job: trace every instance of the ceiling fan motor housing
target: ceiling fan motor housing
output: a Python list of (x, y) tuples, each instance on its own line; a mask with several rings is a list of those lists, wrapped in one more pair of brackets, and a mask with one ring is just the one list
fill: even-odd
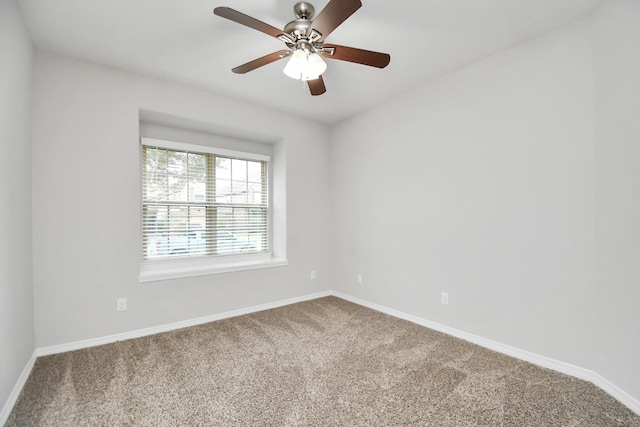
[(294, 36), (297, 40), (301, 38), (306, 37), (306, 33), (309, 26), (310, 26), (312, 21), (305, 19), (300, 18), (290, 22), (284, 27), (283, 31)]

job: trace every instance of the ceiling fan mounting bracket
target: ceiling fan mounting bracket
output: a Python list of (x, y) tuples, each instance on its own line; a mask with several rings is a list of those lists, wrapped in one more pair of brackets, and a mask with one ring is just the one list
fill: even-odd
[(335, 53), (335, 48), (332, 47), (330, 48), (321, 47), (318, 52), (324, 55), (333, 56)]
[(293, 41), (291, 38), (291, 36), (287, 34), (282, 34), (277, 37), (277, 38), (282, 41), (288, 44), (292, 43)]
[(312, 42), (314, 43), (319, 42), (319, 41), (322, 37), (322, 33), (321, 33), (315, 29), (312, 28), (311, 33), (307, 38)]

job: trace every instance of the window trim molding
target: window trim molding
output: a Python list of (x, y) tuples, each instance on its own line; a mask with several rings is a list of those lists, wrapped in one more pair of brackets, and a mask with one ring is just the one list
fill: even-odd
[(276, 267), (284, 266), (288, 265), (288, 259), (274, 258), (271, 252), (266, 253), (235, 255), (174, 260), (158, 261), (148, 261), (140, 263), (140, 272), (138, 279), (140, 283), (159, 281), (172, 279), (207, 275)]
[(260, 154), (214, 147), (180, 142), (146, 137), (141, 137), (140, 140), (142, 146), (155, 147), (165, 149), (198, 153), (214, 154), (224, 156), (228, 156), (246, 160), (264, 161), (268, 162), (272, 161), (269, 155)]

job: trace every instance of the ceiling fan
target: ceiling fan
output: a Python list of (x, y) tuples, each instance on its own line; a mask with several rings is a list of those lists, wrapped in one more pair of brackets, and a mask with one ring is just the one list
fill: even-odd
[(307, 82), (311, 95), (320, 95), (327, 92), (322, 75), (327, 66), (322, 58), (327, 58), (351, 62), (379, 68), (385, 68), (390, 62), (389, 54), (332, 44), (323, 43), (326, 37), (362, 6), (361, 0), (330, 0), (323, 10), (314, 18), (314, 7), (309, 3), (301, 1), (294, 5), (295, 20), (290, 22), (281, 30), (228, 7), (216, 7), (213, 12), (219, 16), (262, 32), (284, 42), (288, 48), (274, 52), (239, 66), (232, 69), (234, 73), (243, 74), (286, 57), (290, 58), (283, 71), (289, 77)]

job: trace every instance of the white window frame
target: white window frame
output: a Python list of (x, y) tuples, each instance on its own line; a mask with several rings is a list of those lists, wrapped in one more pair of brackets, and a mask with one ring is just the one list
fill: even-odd
[[(141, 260), (140, 265), (140, 272), (138, 278), (140, 282), (149, 282), (172, 279), (257, 269), (283, 266), (288, 264), (288, 260), (274, 257), (272, 250), (266, 252), (221, 256), (210, 256), (194, 258), (163, 260)], [(271, 161), (270, 155), (232, 150), (228, 149), (146, 137), (140, 137), (140, 152), (143, 146), (148, 146), (174, 150), (213, 154), (258, 161)], [(271, 221), (271, 204), (269, 204), (269, 234), (273, 234), (273, 227)], [(269, 167), (269, 174), (272, 173)]]

